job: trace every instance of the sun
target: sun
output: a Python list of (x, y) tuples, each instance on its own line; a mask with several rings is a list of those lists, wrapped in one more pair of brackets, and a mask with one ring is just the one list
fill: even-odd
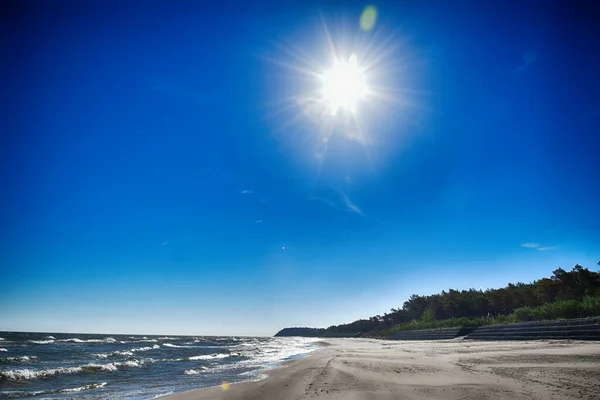
[[(322, 38), (317, 34), (307, 42), (304, 37), (277, 47), (282, 51), (278, 57), (264, 56), (267, 60), (287, 69), (292, 74), (279, 81), (273, 101), (275, 108), (269, 115), (280, 117), (283, 127), (278, 131), (294, 135), (292, 146), (296, 146), (300, 143), (310, 143), (310, 150), (321, 165), (329, 150), (342, 142), (330, 140), (335, 137), (350, 140), (363, 146), (367, 158), (371, 158), (369, 147), (384, 140), (382, 136), (390, 134), (388, 118), (394, 118), (394, 123), (401, 117), (404, 121), (409, 117), (408, 108), (414, 102), (407, 97), (414, 92), (400, 85), (407, 80), (409, 70), (404, 60), (410, 60), (409, 55), (403, 53), (401, 57), (396, 52), (409, 40), (392, 33), (386, 37), (385, 31), (373, 29), (377, 14), (375, 7), (367, 7), (358, 27), (353, 30), (343, 20), (332, 32), (322, 15), (321, 20)], [(303, 129), (287, 129), (299, 124)]]
[(330, 113), (335, 116), (340, 109), (348, 111), (354, 114), (358, 103), (366, 97), (368, 90), (365, 73), (359, 65), (356, 54), (352, 54), (347, 61), (335, 59), (333, 66), (321, 75), (323, 100)]

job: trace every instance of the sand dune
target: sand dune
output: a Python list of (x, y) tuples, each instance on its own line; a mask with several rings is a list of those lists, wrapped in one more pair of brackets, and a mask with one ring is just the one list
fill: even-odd
[(461, 340), (416, 342), (357, 339), (331, 339), (323, 349), (307, 358), (291, 362), (283, 367), (270, 371), (270, 377), (262, 381), (232, 385), (228, 391), (212, 388), (188, 392), (169, 397), (169, 400), (292, 400), (311, 399), (334, 400), (483, 399), (600, 399), (600, 342), (554, 341), (488, 342)]

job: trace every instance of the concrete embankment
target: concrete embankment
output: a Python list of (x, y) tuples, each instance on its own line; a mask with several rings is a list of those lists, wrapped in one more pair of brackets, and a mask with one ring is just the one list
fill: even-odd
[(437, 329), (400, 331), (393, 334), (391, 339), (396, 340), (449, 340), (460, 336), (475, 340), (529, 340), (552, 339), (591, 340), (600, 341), (600, 316), (590, 318), (528, 322), (509, 324), (481, 326), (476, 328), (460, 327)]
[(528, 340), (551, 339), (592, 340), (600, 340), (600, 317), (589, 318), (566, 320), (544, 321), (528, 322), (512, 324), (483, 326), (476, 329), (466, 336), (467, 339), (481, 340)]

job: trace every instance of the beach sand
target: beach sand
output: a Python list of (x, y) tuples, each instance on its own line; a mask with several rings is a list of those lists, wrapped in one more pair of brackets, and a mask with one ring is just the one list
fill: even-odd
[(257, 382), (234, 384), (226, 392), (219, 388), (211, 388), (187, 392), (168, 397), (169, 400), (300, 400), (305, 399), (340, 400), (453, 399), (600, 399), (600, 342), (586, 342), (559, 340), (553, 341), (486, 342), (457, 339), (446, 341), (391, 341), (360, 339), (328, 339), (321, 350), (303, 359), (286, 363), (283, 367), (268, 371), (269, 378)]

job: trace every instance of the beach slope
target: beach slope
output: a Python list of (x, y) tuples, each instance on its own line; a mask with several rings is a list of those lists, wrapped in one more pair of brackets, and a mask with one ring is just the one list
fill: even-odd
[(306, 358), (290, 362), (283, 367), (269, 371), (269, 378), (262, 381), (232, 385), (226, 392), (219, 387), (192, 391), (168, 397), (169, 400), (299, 400), (303, 399), (338, 400), (463, 399), (600, 399), (600, 342), (554, 341), (486, 342), (462, 340), (409, 342), (360, 339), (328, 339), (326, 347)]

